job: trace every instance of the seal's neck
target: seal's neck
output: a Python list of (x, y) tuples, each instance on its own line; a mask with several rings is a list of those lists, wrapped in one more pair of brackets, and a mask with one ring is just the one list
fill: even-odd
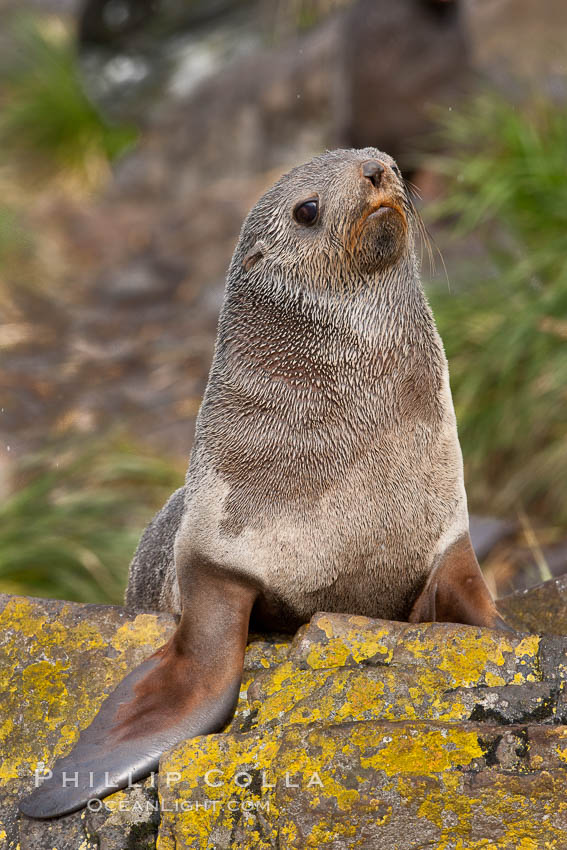
[(274, 511), (291, 500), (312, 500), (341, 478), (377, 445), (396, 445), (405, 440), (414, 445), (416, 433), (433, 435), (444, 415), (442, 389), (445, 365), (442, 348), (416, 274), (404, 279), (391, 275), (372, 281), (360, 281), (359, 291), (346, 289), (344, 293), (316, 291), (313, 286), (252, 285), (229, 285), (222, 311), (213, 365), (197, 426), (197, 443), (208, 455), (211, 465), (231, 489), (225, 508), (236, 528), (241, 528), (262, 507), (269, 492)]
[(311, 373), (315, 381), (324, 382), (325, 377), (338, 381), (347, 374), (350, 381), (362, 381), (383, 371), (386, 362), (390, 368), (415, 374), (419, 366), (427, 373), (437, 361), (443, 362), (443, 355), (431, 312), (425, 299), (414, 259), (409, 254), (403, 262), (382, 274), (339, 281), (318, 279), (316, 283), (276, 272), (269, 278), (243, 280), (241, 276), (229, 281), (219, 328), (218, 354), (232, 367), (239, 361), (244, 368), (261, 369), (275, 380), (281, 379), (301, 389)]

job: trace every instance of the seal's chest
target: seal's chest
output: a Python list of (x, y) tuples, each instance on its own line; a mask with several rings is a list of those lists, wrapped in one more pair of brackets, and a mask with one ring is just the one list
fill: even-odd
[(380, 619), (406, 619), (413, 601), (423, 586), (431, 566), (431, 554), (423, 551), (401, 551), (393, 549), (388, 553), (367, 550), (363, 553), (329, 551), (309, 552), (307, 556), (270, 576), (265, 597), (271, 615), (270, 626), (277, 627), (290, 620), (298, 624), (307, 621), (318, 611), (356, 614)]
[[(184, 535), (206, 560), (225, 565), (230, 571), (245, 574), (259, 581), (282, 605), (302, 614), (318, 610), (355, 611), (375, 616), (392, 616), (401, 604), (397, 587), (407, 587), (411, 575), (420, 576), (428, 569), (435, 544), (435, 527), (418, 533), (419, 528), (425, 526), (426, 509), (411, 488), (405, 488), (409, 502), (399, 511), (392, 501), (385, 505), (380, 485), (364, 486), (355, 476), (353, 480), (323, 494), (315, 504), (296, 503), (283, 510), (264, 508), (263, 514), (237, 528), (225, 526), (223, 508), (211, 498), (212, 490), (208, 490), (209, 508), (204, 512), (205, 498), (194, 497), (195, 512), (189, 511)], [(378, 606), (368, 600), (386, 595), (390, 600), (387, 605)]]

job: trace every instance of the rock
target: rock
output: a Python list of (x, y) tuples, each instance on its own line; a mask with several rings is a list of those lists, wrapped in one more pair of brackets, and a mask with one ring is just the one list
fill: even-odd
[[(292, 638), (250, 636), (240, 700), (233, 720), (222, 733), (185, 741), (162, 758), (159, 776), (109, 797), (87, 811), (44, 823), (17, 816), (17, 798), (31, 789), (39, 761), (48, 766), (71, 747), (81, 729), (89, 723), (105, 695), (133, 667), (171, 636), (176, 621), (166, 614), (136, 613), (122, 608), (0, 596), (0, 738), (4, 755), (0, 770), (0, 847), (23, 850), (122, 850), (127, 846), (142, 850), (159, 849), (188, 848), (360, 848), (440, 850), (567, 847), (567, 786), (564, 780), (567, 757), (567, 639), (561, 636), (499, 632), (449, 624), (406, 624), (333, 614), (318, 614)], [(501, 610), (516, 625), (562, 628), (567, 607), (563, 582), (555, 581), (500, 602)]]
[(112, 275), (107, 271), (100, 276), (95, 294), (103, 304), (115, 302), (131, 305), (140, 302), (147, 302), (151, 303), (156, 299), (164, 299), (173, 298), (177, 289), (188, 272), (186, 266), (182, 261), (176, 262), (170, 259), (154, 256), (149, 250), (133, 258), (120, 270), (119, 274)]
[[(34, 771), (40, 763), (49, 764), (71, 746), (78, 736), (79, 729), (89, 724), (104, 698), (123, 676), (161, 645), (174, 630), (174, 618), (167, 615), (136, 614), (119, 607), (74, 604), (50, 600), (30, 599), (1, 595), (0, 600), (0, 642), (1, 716), (0, 734), (3, 756), (0, 772), (0, 834), (7, 843), (0, 846), (25, 850), (56, 847), (60, 850), (89, 850), (99, 846), (95, 833), (89, 831), (86, 813), (78, 813), (62, 819), (45, 823), (16, 817), (16, 804), (20, 795), (33, 787)], [(136, 826), (135, 817), (122, 827), (122, 842)], [(122, 843), (107, 843), (105, 848), (122, 847)]]
[(159, 782), (162, 816), (159, 834), (159, 849), (192, 848), (340, 848), (352, 847), (387, 850), (481, 848), (558, 847), (567, 842), (565, 763), (567, 756), (567, 729), (558, 710), (564, 678), (548, 654), (552, 646), (564, 656), (566, 645), (560, 639), (496, 632), (446, 624), (416, 626), (341, 615), (318, 614), (296, 635), (286, 660), (257, 679), (248, 691), (252, 711), (247, 732), (205, 736), (182, 743), (161, 759)]
[(567, 26), (567, 7), (563, 0), (546, 0), (545, 15), (529, 0), (501, 0), (497, 3), (486, 3), (481, 0), (463, 0), (472, 49), (472, 59), (479, 72), (504, 88), (506, 92), (515, 91), (530, 92), (536, 84), (539, 92), (545, 91), (564, 100), (567, 92), (564, 57), (564, 42), (563, 35)]
[[(83, 605), (65, 602), (0, 595), (0, 740), (3, 756), (0, 766), (0, 848), (31, 850), (56, 847), (60, 850), (120, 850), (127, 845), (140, 850), (154, 846), (159, 816), (155, 784), (148, 780), (140, 786), (112, 795), (107, 805), (49, 822), (32, 821), (16, 814), (17, 799), (33, 787), (35, 769), (42, 763), (48, 766), (71, 747), (80, 730), (90, 723), (104, 698), (127, 673), (165, 642), (175, 630), (175, 618), (166, 614), (137, 613), (117, 606)], [(235, 720), (242, 725), (250, 711), (246, 698), (246, 686), (260, 670), (264, 672), (284, 658), (289, 638), (252, 638), (247, 653), (241, 699)]]
[(538, 631), (548, 634), (567, 635), (567, 574), (553, 579), (526, 590), (521, 590), (498, 600), (498, 608), (507, 621), (515, 628), (525, 631)]
[(160, 850), (179, 848), (277, 848), (361, 848), (387, 850), (456, 850), (462, 848), (564, 847), (567, 837), (565, 766), (563, 755), (567, 741), (565, 727), (543, 729), (538, 727), (502, 728), (475, 724), (456, 726), (437, 723), (384, 721), (323, 726), (315, 725), (283, 727), (278, 733), (203, 737), (181, 745), (166, 757), (159, 779), (163, 811), (159, 837)]

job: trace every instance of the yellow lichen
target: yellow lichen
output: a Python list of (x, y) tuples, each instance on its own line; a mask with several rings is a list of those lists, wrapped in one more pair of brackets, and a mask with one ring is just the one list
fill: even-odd
[(479, 744), (476, 733), (466, 731), (457, 727), (448, 727), (425, 732), (419, 725), (413, 727), (404, 725), (394, 734), (382, 734), (381, 739), (368, 741), (365, 729), (361, 738), (359, 729), (353, 729), (353, 741), (363, 750), (369, 747), (379, 747), (378, 751), (366, 757), (361, 756), (360, 762), (362, 766), (385, 771), (389, 776), (407, 773), (420, 775), (445, 771), (451, 768), (469, 766), (474, 759), (482, 757), (483, 751)]
[(516, 659), (522, 659), (522, 667), (514, 672), (513, 677), (516, 682), (535, 681), (541, 678), (539, 674), (537, 652), (540, 643), (530, 637), (515, 644), (513, 640), (498, 633), (484, 630), (462, 629), (440, 644), (435, 632), (431, 631), (404, 634), (402, 639), (403, 647), (421, 664), (435, 661), (437, 668), (449, 675), (453, 686), (498, 685), (506, 684), (511, 679), (506, 667), (507, 662), (515, 665)]
[(377, 629), (375, 625), (368, 627), (373, 622), (363, 617), (351, 616), (340, 621), (342, 629), (337, 632), (336, 621), (328, 615), (319, 614), (313, 621), (313, 626), (323, 631), (327, 638), (326, 642), (314, 642), (310, 647), (305, 660), (310, 667), (314, 669), (324, 667), (339, 667), (349, 663), (359, 663), (377, 655), (381, 656), (381, 663), (388, 664), (392, 656), (392, 649), (385, 644), (384, 639), (390, 632), (386, 627)]
[(120, 651), (124, 651), (132, 646), (136, 647), (146, 645), (159, 647), (164, 641), (164, 632), (163, 627), (154, 615), (148, 614), (138, 614), (135, 619), (124, 624), (116, 631), (110, 643), (113, 648)]
[[(252, 739), (248, 736), (236, 739), (220, 735), (211, 735), (186, 742), (173, 750), (162, 761), (159, 778), (160, 801), (165, 801), (159, 847), (164, 849), (170, 846), (167, 842), (167, 832), (174, 832), (181, 846), (205, 848), (213, 828), (223, 824), (232, 826), (230, 805), (234, 802), (245, 807), (247, 800), (257, 803), (270, 798), (270, 815), (276, 811), (269, 776), (263, 777), (261, 772), (269, 773), (279, 745), (277, 737)], [(250, 831), (250, 846), (270, 848), (271, 844), (254, 832), (252, 825)], [(168, 811), (172, 798), (190, 808), (186, 808), (182, 817)], [(253, 791), (246, 783), (246, 776), (262, 776), (261, 785)], [(256, 815), (252, 810), (247, 817), (254, 823)]]
[(514, 652), (517, 658), (520, 658), (526, 656), (530, 658), (534, 658), (538, 656), (541, 640), (539, 635), (526, 635), (515, 648)]
[[(126, 623), (104, 623), (102, 629), (96, 617), (83, 616), (90, 611), (69, 603), (61, 606), (56, 615), (50, 613), (44, 601), (16, 597), (9, 599), (0, 615), (0, 634), (2, 638), (0, 670), (3, 720), (0, 733), (5, 755), (0, 766), (0, 783), (31, 775), (38, 762), (51, 764), (55, 758), (66, 753), (77, 738), (79, 730), (91, 721), (105, 696), (105, 689), (114, 686), (134, 664), (136, 650), (141, 646), (143, 656), (162, 644), (173, 627), (173, 623), (166, 625), (153, 615), (143, 614)], [(22, 718), (16, 726), (12, 721), (13, 717)], [(108, 653), (109, 643), (113, 650)]]

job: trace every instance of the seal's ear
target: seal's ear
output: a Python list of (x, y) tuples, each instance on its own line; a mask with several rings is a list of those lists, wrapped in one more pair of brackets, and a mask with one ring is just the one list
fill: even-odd
[(413, 606), (408, 620), (414, 623), (440, 621), (502, 629), (513, 631), (500, 616), (483, 577), (472, 546), (468, 533), (451, 545), (440, 557), (429, 576), (425, 586)]
[(249, 251), (247, 252), (242, 261), (242, 268), (247, 272), (258, 262), (264, 257), (265, 247), (263, 242), (257, 241)]
[(220, 730), (231, 716), (238, 697), (251, 608), (257, 593), (251, 586), (217, 570), (201, 568), (191, 571), (191, 593), (177, 629), (170, 641), (126, 677), (105, 701), (89, 727), (82, 731), (76, 744), (69, 754), (55, 763), (48, 779), (19, 805), (25, 815), (37, 818), (47, 818), (71, 813), (83, 807), (92, 799), (99, 799), (145, 777), (158, 768), (160, 755), (185, 738)]

